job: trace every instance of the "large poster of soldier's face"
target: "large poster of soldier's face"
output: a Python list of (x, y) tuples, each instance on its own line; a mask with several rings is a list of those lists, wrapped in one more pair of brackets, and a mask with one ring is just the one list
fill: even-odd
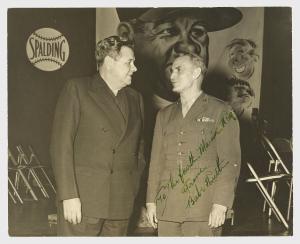
[[(203, 87), (210, 93), (231, 104), (238, 116), (250, 119), (253, 108), (259, 108), (262, 61), (262, 52), (264, 17), (264, 8), (237, 8), (236, 11), (228, 8), (220, 8), (216, 9), (208, 8), (161, 8), (155, 11), (149, 9), (135, 8), (128, 8), (106, 9), (98, 8), (96, 19), (96, 39), (101, 39), (104, 35), (116, 33), (127, 36), (135, 40), (135, 51), (138, 69), (134, 85), (141, 91), (148, 94), (151, 89), (155, 106), (160, 108), (177, 99), (177, 95), (172, 92), (172, 86), (170, 82), (170, 67), (175, 56), (187, 52), (191, 52), (202, 57), (207, 61), (208, 69), (208, 77)], [(110, 27), (107, 23), (111, 23)]]

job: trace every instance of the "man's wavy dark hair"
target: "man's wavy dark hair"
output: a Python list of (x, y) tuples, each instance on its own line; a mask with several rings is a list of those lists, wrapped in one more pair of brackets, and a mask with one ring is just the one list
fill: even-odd
[(95, 56), (97, 64), (98, 69), (103, 63), (105, 56), (109, 56), (115, 59), (118, 56), (122, 46), (126, 46), (133, 49), (134, 45), (133, 41), (119, 37), (120, 36), (111, 36), (99, 41), (96, 45)]

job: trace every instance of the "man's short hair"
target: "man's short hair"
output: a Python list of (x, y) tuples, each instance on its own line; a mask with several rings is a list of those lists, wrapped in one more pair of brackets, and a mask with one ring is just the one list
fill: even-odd
[(133, 41), (121, 38), (122, 37), (116, 36), (111, 36), (99, 41), (96, 45), (95, 56), (97, 64), (98, 70), (101, 65), (102, 65), (104, 60), (106, 56), (109, 56), (115, 59), (118, 56), (122, 46), (126, 46), (132, 49), (133, 49)]
[(188, 56), (191, 60), (194, 66), (196, 67), (200, 67), (201, 69), (202, 76), (203, 74), (204, 76), (207, 72), (207, 66), (205, 61), (204, 58), (201, 57), (192, 53), (184, 53), (186, 54), (181, 54), (177, 57), (186, 56)]

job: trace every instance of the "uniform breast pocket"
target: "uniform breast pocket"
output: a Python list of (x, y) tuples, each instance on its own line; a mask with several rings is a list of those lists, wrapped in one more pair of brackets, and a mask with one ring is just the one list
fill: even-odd
[(193, 144), (194, 143), (198, 145), (205, 143), (209, 143), (214, 139), (215, 135), (215, 124), (212, 122), (204, 122), (196, 120), (190, 123), (189, 129), (188, 129), (191, 136), (191, 140), (193, 140)]
[(176, 134), (175, 130), (167, 130), (162, 134), (164, 135), (163, 138), (163, 145), (165, 149), (167, 149), (172, 147), (172, 145), (176, 143)]

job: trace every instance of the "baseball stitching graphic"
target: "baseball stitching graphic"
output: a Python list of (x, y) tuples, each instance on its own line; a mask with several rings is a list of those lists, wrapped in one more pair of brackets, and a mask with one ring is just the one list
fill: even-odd
[(67, 39), (58, 31), (52, 28), (41, 28), (32, 33), (29, 37), (27, 41), (26, 50), (29, 61), (37, 68), (44, 71), (54, 71), (59, 69), (67, 62), (69, 55), (69, 47)]

